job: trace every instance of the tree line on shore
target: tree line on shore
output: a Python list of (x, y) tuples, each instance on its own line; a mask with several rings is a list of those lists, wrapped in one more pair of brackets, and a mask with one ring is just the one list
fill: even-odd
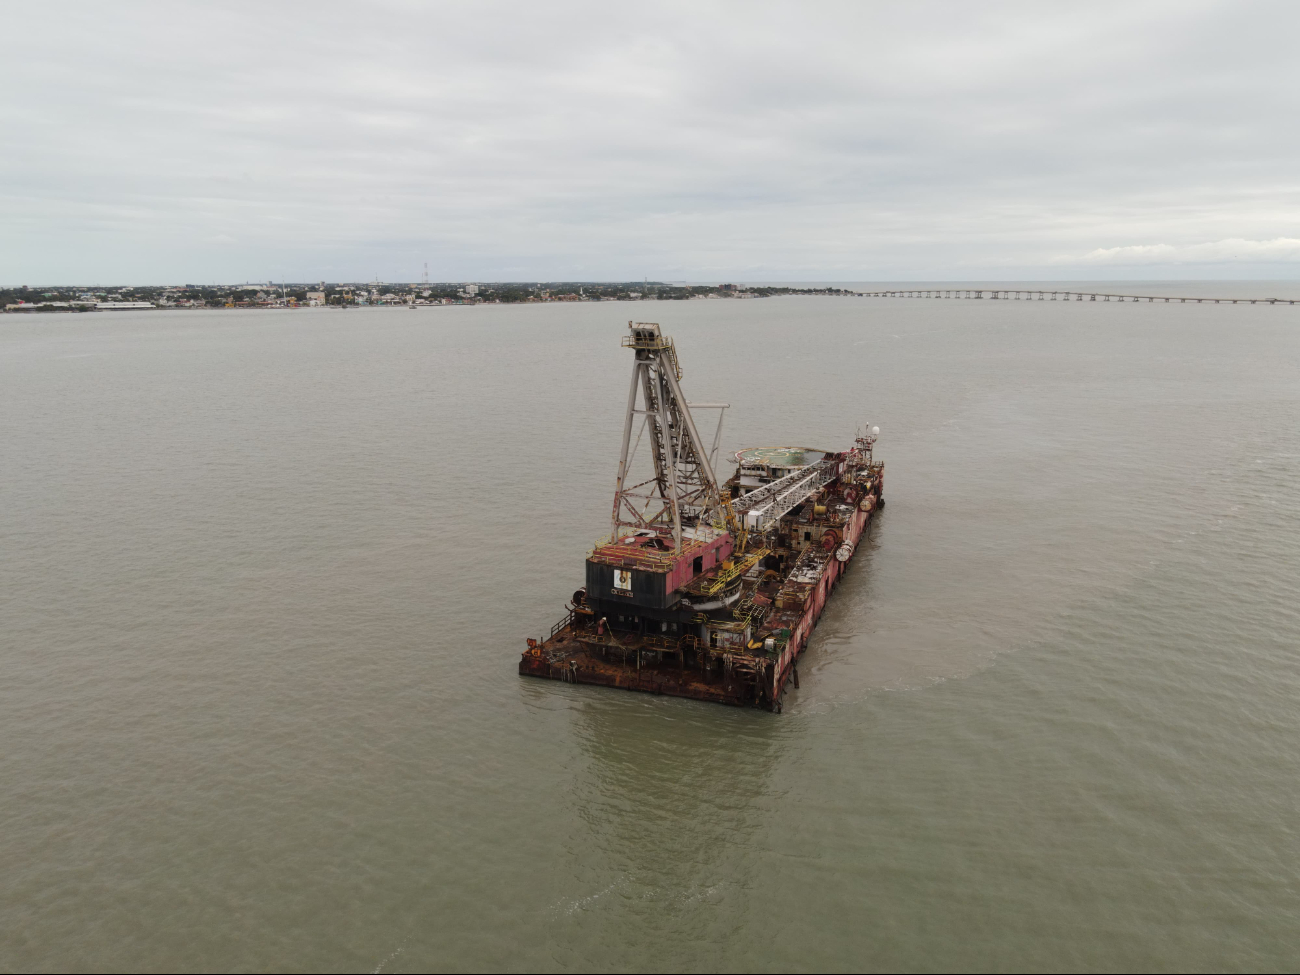
[(87, 286), (83, 285), (0, 287), (0, 306), (7, 310), (78, 311), (121, 302), (147, 303), (162, 307), (278, 307), (311, 305), (344, 306), (458, 304), (620, 300), (684, 300), (700, 298), (753, 298), (787, 294), (832, 294), (848, 292), (836, 288), (678, 284), (644, 281), (627, 283), (589, 282), (493, 283), (479, 284), (441, 283), (394, 284), (294, 283), (269, 283), (258, 285)]

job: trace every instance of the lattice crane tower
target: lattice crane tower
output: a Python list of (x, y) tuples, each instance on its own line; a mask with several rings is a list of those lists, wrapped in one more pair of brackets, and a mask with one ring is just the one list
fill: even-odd
[[(622, 346), (634, 349), (635, 359), (628, 400), (613, 512), (613, 541), (638, 530), (671, 528), (675, 550), (681, 550), (683, 525), (711, 524), (722, 521), (722, 502), (713, 469), (680, 386), (681, 372), (672, 339), (662, 336), (658, 324), (629, 322), (629, 335), (623, 337)], [(642, 437), (648, 431), (655, 476), (629, 485), (631, 463)], [(631, 436), (639, 416), (642, 424), (634, 445)], [(724, 409), (723, 404), (709, 404)]]

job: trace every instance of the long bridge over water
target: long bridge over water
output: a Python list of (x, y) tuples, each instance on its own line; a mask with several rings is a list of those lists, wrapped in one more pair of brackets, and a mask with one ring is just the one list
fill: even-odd
[(1296, 304), (1298, 299), (1266, 298), (1225, 298), (1137, 295), (1066, 291), (988, 289), (959, 289), (913, 289), (870, 292), (856, 292), (863, 297), (1018, 300), (1036, 300), (1149, 302), (1259, 304)]

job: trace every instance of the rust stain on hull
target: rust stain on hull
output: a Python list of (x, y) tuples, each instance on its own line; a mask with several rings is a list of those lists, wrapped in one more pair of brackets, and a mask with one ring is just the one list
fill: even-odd
[[(846, 561), (828, 560), (827, 570), (813, 587), (797, 619), (789, 641), (778, 656), (753, 657), (754, 665), (740, 666), (709, 649), (685, 641), (684, 645), (670, 649), (626, 639), (623, 651), (606, 641), (602, 646), (594, 633), (595, 621), (582, 613), (570, 613), (549, 638), (536, 643), (522, 656), (518, 669), (520, 675), (679, 697), (743, 707), (758, 707), (779, 712), (786, 687), (791, 680), (798, 686), (797, 664), (834, 588), (851, 565), (852, 555)], [(843, 535), (857, 549), (875, 511), (859, 512)]]
[[(718, 429), (710, 450), (701, 438), (679, 384), (682, 374), (674, 344), (653, 324), (631, 323), (623, 344), (635, 354), (610, 535), (596, 543), (586, 561), (586, 585), (575, 592), (566, 614), (543, 639), (530, 639), (517, 669), (522, 675), (778, 711), (788, 682), (798, 683), (796, 666), (836, 584), (847, 570), (874, 514), (883, 506), (884, 465), (872, 453), (879, 429), (869, 426), (847, 450), (837, 452), (800, 447), (758, 447), (736, 452), (736, 473), (720, 485), (714, 473), (725, 403), (695, 404), (694, 409), (719, 409)], [(632, 461), (646, 433), (653, 469), (638, 475)]]

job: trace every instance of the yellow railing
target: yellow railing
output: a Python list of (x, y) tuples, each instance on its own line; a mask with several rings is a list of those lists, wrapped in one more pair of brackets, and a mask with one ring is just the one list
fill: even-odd
[(736, 517), (732, 507), (729, 492), (724, 491), (719, 494), (723, 518), (721, 522), (714, 522), (713, 527), (718, 530), (728, 531), (733, 537), (736, 555), (744, 554), (748, 538), (748, 532)]
[[(707, 547), (708, 542), (694, 539), (684, 539), (681, 550), (663, 550), (638, 546), (628, 546), (629, 559), (659, 569), (670, 568), (682, 557), (688, 555), (692, 552)], [(615, 540), (611, 534), (598, 538), (587, 554), (587, 558), (591, 558), (599, 550), (614, 544)]]
[(672, 341), (669, 337), (661, 335), (648, 339), (638, 337), (634, 335), (624, 335), (622, 339), (621, 346), (627, 348), (653, 350), (673, 349)]
[(640, 350), (656, 350), (664, 353), (664, 357), (670, 361), (677, 379), (680, 381), (682, 377), (682, 370), (675, 352), (675, 347), (673, 341), (670, 337), (661, 335), (651, 338), (640, 338), (635, 335), (624, 335), (621, 342), (622, 347)]
[(732, 565), (730, 569), (722, 569), (709, 585), (700, 587), (697, 591), (704, 595), (715, 595), (736, 579), (754, 566), (763, 558), (770, 554), (770, 550), (764, 549), (758, 549)]

